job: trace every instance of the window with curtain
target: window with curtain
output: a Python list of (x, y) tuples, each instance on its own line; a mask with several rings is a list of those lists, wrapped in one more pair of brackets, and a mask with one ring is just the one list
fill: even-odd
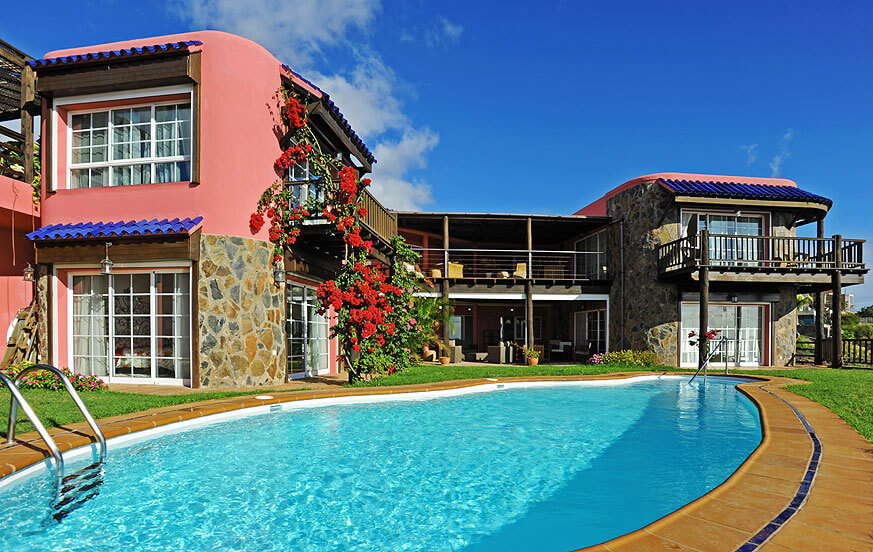
[(189, 275), (185, 273), (146, 272), (105, 275), (73, 275), (72, 280), (73, 305), (72, 320), (73, 371), (102, 376), (147, 378), (190, 379), (190, 308)]
[(189, 103), (178, 103), (130, 107), (83, 113), (72, 113), (69, 118), (70, 134), (69, 157), (69, 188), (88, 188), (186, 181), (190, 180), (191, 142), (191, 112)]

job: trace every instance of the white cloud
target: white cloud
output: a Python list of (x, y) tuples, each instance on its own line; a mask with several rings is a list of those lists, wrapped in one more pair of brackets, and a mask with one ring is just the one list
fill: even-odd
[(756, 142), (755, 144), (745, 145), (740, 146), (740, 149), (745, 152), (746, 156), (746, 167), (749, 168), (757, 159), (757, 151), (758, 145)]
[[(433, 201), (430, 186), (423, 180), (410, 175), (410, 171), (426, 167), (426, 157), (438, 143), (439, 136), (429, 128), (414, 125), (406, 113), (399, 93), (408, 88), (379, 55), (360, 44), (352, 45), (347, 36), (356, 30), (365, 31), (381, 8), (380, 0), (298, 0), (292, 3), (286, 0), (181, 0), (181, 16), (201, 27), (216, 28), (245, 36), (261, 44), (328, 93), (358, 134), (368, 142), (377, 160), (373, 173), (373, 193), (387, 207), (397, 209), (418, 209)], [(317, 59), (325, 47), (340, 47), (355, 61), (353, 68), (339, 70), (335, 67), (320, 71)], [(464, 28), (440, 17), (437, 27), (440, 41), (458, 41)]]
[(798, 132), (793, 128), (789, 128), (783, 132), (782, 136), (778, 142), (779, 153), (773, 157), (769, 164), (771, 171), (771, 176), (776, 177), (780, 175), (781, 168), (784, 161), (791, 156), (789, 148), (791, 142)]
[(398, 210), (416, 210), (433, 201), (430, 185), (418, 179), (409, 179), (406, 175), (413, 169), (421, 169), (426, 167), (427, 154), (438, 144), (439, 136), (429, 128), (417, 129), (406, 127), (399, 139), (380, 142), (375, 148), (373, 153), (379, 161), (374, 168), (372, 192), (386, 206)]
[(183, 19), (189, 20), (198, 27), (220, 29), (247, 37), (258, 42), (289, 64), (296, 67), (302, 67), (309, 64), (322, 47), (340, 44), (349, 31), (356, 28), (365, 30), (382, 7), (379, 0), (179, 0), (179, 13)]
[(459, 42), (461, 36), (464, 30), (463, 26), (454, 22), (443, 16), (438, 17), (434, 26), (427, 32), (425, 37), (428, 45), (433, 46), (439, 45), (445, 43), (455, 44)]

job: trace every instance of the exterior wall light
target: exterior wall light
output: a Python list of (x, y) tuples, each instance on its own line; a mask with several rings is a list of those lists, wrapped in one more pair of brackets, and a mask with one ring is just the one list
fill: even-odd
[(111, 242), (105, 242), (105, 258), (100, 261), (100, 273), (103, 275), (111, 275), (113, 263), (109, 257), (108, 251), (112, 244)]
[(736, 295), (730, 295), (729, 298), (731, 303), (738, 303), (738, 296)]
[(35, 282), (35, 270), (28, 261), (26, 268), (23, 269), (23, 280), (27, 282)]
[(273, 271), (273, 278), (275, 283), (280, 284), (285, 282), (286, 278), (286, 273), (282, 265), (278, 263), (275, 263)]

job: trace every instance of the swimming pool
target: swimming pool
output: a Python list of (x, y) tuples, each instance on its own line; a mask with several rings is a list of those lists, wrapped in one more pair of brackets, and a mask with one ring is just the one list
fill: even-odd
[[(364, 550), (569, 550), (601, 542), (641, 527), (699, 497), (723, 482), (761, 442), (758, 409), (734, 387), (741, 379), (712, 378), (689, 385), (687, 376), (643, 377), (622, 380), (552, 383), (496, 384), (457, 391), (398, 396), (331, 399), (332, 404), (304, 401), (282, 405), (279, 411), (200, 424), (111, 447), (108, 459), (75, 500), (94, 495), (58, 522), (54, 517), (76, 501), (58, 507), (52, 478), (43, 469), (0, 486), (0, 549), (7, 550)], [(90, 455), (68, 460), (68, 474), (94, 461)]]

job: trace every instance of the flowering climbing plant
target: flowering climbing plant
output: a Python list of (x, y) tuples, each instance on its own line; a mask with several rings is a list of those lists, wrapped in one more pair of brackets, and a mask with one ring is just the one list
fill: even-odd
[[(692, 347), (696, 347), (699, 342), (699, 337), (696, 331), (693, 330), (688, 333), (689, 343)], [(712, 329), (704, 333), (707, 340), (713, 340), (717, 338), (720, 334), (720, 330), (716, 329)]]
[(277, 180), (265, 190), (249, 220), (251, 231), (256, 233), (269, 223), (268, 238), (274, 246), (273, 263), (281, 263), (287, 248), (297, 242), (306, 221), (318, 220), (346, 243), (346, 256), (335, 279), (323, 282), (316, 290), (320, 313), (331, 313), (335, 316), (330, 336), (338, 338), (353, 379), (378, 374), (391, 374), (407, 367), (416, 361), (412, 350), (416, 334), (424, 329), (414, 317), (414, 294), (426, 281), (418, 266), (419, 255), (407, 246), (402, 237), (392, 237), (393, 257), (389, 267), (369, 260), (375, 244), (361, 236), (361, 222), (368, 214), (363, 202), (363, 190), (370, 185), (370, 179), (361, 179), (356, 169), (323, 152), (308, 124), (309, 117), (305, 104), (294, 94), (283, 92), (283, 118), (291, 132), (290, 144), (274, 162), (276, 168), (286, 171), (305, 164), (309, 178), (304, 184), (309, 193), (300, 193), (300, 183), (292, 186)]

